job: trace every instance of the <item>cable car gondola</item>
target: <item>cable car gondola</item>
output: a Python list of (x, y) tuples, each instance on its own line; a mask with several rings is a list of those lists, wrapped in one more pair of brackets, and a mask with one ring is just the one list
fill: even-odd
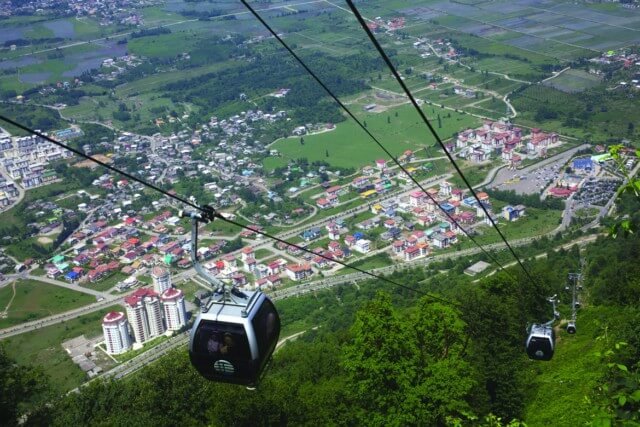
[(280, 319), (274, 304), (262, 291), (243, 291), (225, 284), (202, 267), (197, 258), (198, 223), (213, 221), (213, 210), (205, 209), (205, 213), (179, 211), (179, 216), (190, 218), (192, 223), (191, 250), (191, 259), (196, 272), (216, 290), (210, 302), (204, 306), (195, 321), (190, 335), (189, 350), (190, 360), (195, 369), (208, 380), (243, 385), (250, 387), (256, 386), (277, 344), (280, 331)]
[(568, 323), (566, 329), (567, 333), (571, 334), (575, 334), (576, 332), (576, 327), (575, 322), (571, 321), (569, 322)]
[(531, 359), (547, 361), (553, 357), (555, 345), (555, 334), (552, 325), (548, 324), (532, 324), (529, 329), (526, 344), (526, 350), (528, 355)]
[(280, 320), (274, 305), (266, 295), (259, 291), (253, 292), (231, 291), (229, 300), (224, 295), (221, 300), (210, 303), (197, 318), (191, 331), (189, 350), (190, 362), (202, 376), (209, 380), (243, 385), (251, 387), (257, 385), (278, 341), (280, 328)]
[(530, 326), (528, 330), (528, 335), (525, 346), (527, 354), (531, 359), (547, 361), (553, 357), (555, 346), (555, 333), (553, 329), (553, 325), (554, 321), (560, 318), (560, 313), (556, 310), (556, 305), (558, 302), (556, 294), (548, 299), (548, 302), (552, 304), (554, 318), (546, 323), (542, 324), (535, 323)]

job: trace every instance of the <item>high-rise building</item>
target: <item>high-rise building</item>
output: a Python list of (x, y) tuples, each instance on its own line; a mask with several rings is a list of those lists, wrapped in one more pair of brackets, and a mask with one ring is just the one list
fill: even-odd
[(135, 339), (137, 343), (142, 344), (152, 337), (161, 335), (165, 330), (162, 320), (162, 311), (159, 297), (157, 293), (149, 288), (142, 288), (137, 290), (132, 294), (125, 298), (125, 303), (127, 311), (127, 316), (133, 330)]
[(108, 354), (120, 354), (127, 351), (131, 346), (131, 339), (129, 333), (129, 324), (123, 312), (109, 312), (104, 316), (102, 324), (103, 332)]
[(151, 276), (153, 280), (154, 289), (158, 294), (162, 294), (165, 290), (171, 288), (171, 276), (168, 270), (164, 268), (159, 266), (154, 266), (151, 272)]
[(186, 323), (186, 312), (183, 292), (181, 290), (174, 288), (169, 288), (161, 295), (166, 325), (168, 330), (175, 331), (183, 327)]

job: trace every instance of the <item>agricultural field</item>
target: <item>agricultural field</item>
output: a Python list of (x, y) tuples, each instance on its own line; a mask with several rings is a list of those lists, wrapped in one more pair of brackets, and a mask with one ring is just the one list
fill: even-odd
[[(558, 0), (546, 2), (542, 4), (528, 0), (484, 2), (450, 2), (439, 0), (419, 2), (415, 0), (404, 4), (400, 9), (401, 13), (419, 23), (428, 23), (439, 26), (443, 29), (468, 35), (467, 40), (460, 40), (462, 44), (488, 54), (502, 55), (508, 51), (515, 56), (530, 57), (531, 62), (544, 63), (551, 59), (563, 61), (598, 52), (640, 42), (640, 33), (628, 30), (640, 24), (640, 11), (633, 9), (625, 9), (618, 5), (596, 9), (584, 7), (576, 7), (572, 4)], [(385, 2), (384, 10), (388, 13), (392, 13), (395, 7), (389, 2)], [(475, 39), (477, 44), (470, 43), (469, 39)]]
[(583, 91), (597, 86), (601, 84), (602, 80), (599, 76), (592, 74), (582, 70), (574, 69), (569, 69), (561, 74), (544, 82), (543, 84), (563, 92), (574, 93)]
[(19, 280), (0, 289), (0, 328), (4, 328), (81, 307), (95, 302), (95, 297), (79, 292), (73, 291), (45, 283), (32, 280)]
[[(304, 157), (311, 161), (325, 161), (336, 167), (357, 168), (380, 158), (386, 158), (385, 153), (351, 120), (338, 124), (334, 130), (314, 135), (307, 135), (302, 137), (292, 137), (280, 140), (270, 146), (270, 149), (276, 149), (281, 153), (281, 157), (270, 157), (264, 160), (265, 169), (272, 170), (277, 167), (286, 165), (289, 161)], [(359, 119), (366, 123), (367, 128), (395, 156), (402, 154), (406, 150), (416, 150), (434, 145), (435, 141), (411, 105), (405, 105), (379, 113), (358, 113)], [(471, 116), (446, 110), (436, 107), (426, 106), (425, 111), (434, 124), (435, 129), (444, 139), (448, 139), (456, 132), (469, 127), (474, 127), (479, 124), (479, 120)], [(441, 126), (438, 126), (438, 116), (440, 116)]]

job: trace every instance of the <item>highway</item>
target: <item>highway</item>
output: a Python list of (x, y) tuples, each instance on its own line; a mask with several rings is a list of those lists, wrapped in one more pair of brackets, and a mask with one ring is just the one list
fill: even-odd
[(115, 304), (122, 304), (122, 297), (111, 296), (111, 298), (98, 302), (73, 310), (51, 316), (33, 321), (24, 323), (8, 328), (0, 330), (0, 339), (4, 339), (9, 337), (39, 329), (59, 323), (71, 320), (77, 317), (101, 310)]

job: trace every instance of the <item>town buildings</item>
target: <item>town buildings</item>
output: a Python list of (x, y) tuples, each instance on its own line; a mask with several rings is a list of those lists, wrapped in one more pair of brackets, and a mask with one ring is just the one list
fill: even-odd
[(127, 312), (127, 316), (132, 328), (136, 343), (140, 345), (152, 338), (160, 335), (165, 332), (162, 316), (162, 310), (160, 300), (156, 292), (148, 288), (142, 288), (137, 290), (132, 294), (125, 298), (125, 303)]

